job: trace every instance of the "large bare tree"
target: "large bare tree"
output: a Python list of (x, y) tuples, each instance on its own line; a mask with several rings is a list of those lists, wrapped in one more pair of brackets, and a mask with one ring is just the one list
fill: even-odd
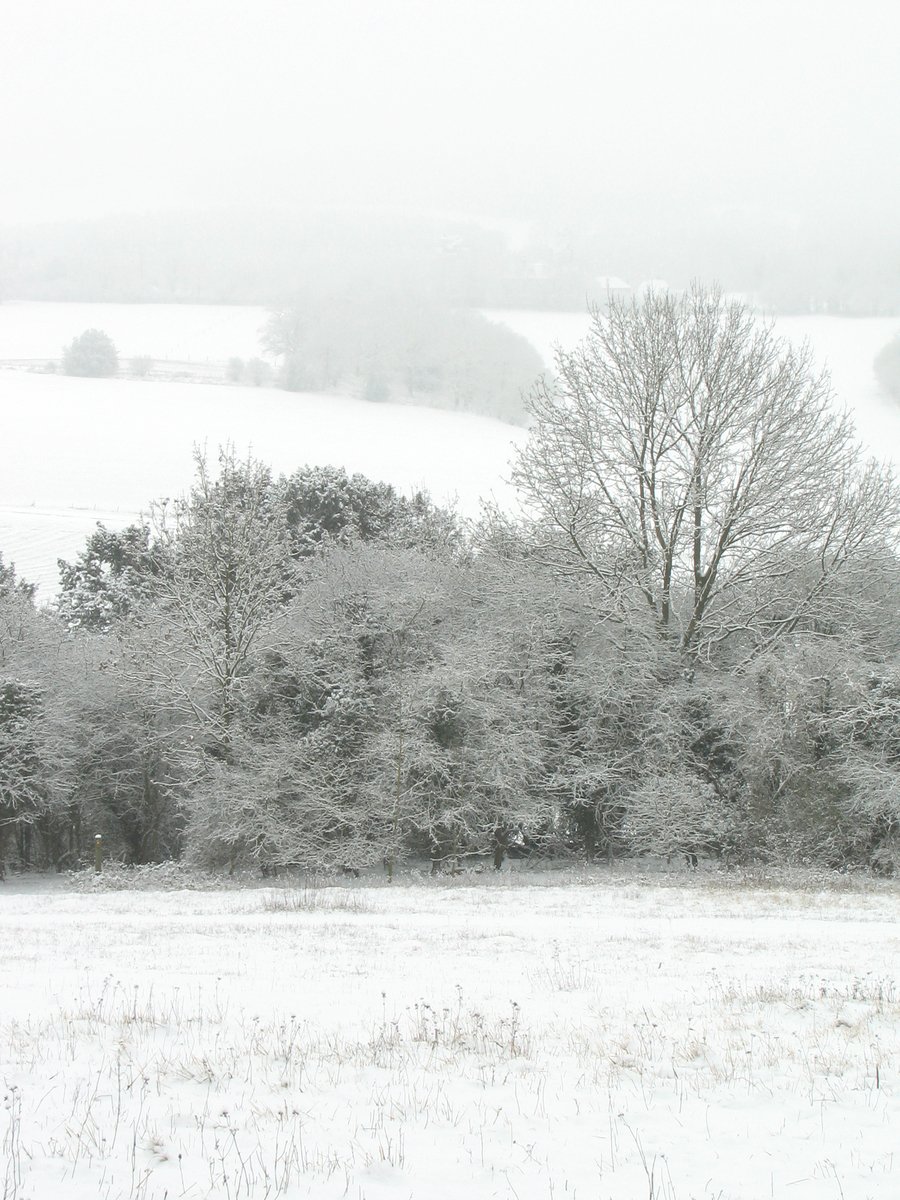
[(734, 634), (754, 649), (827, 614), (829, 598), (839, 579), (843, 604), (847, 600), (846, 575), (858, 565), (860, 591), (871, 581), (872, 562), (896, 539), (899, 489), (889, 468), (861, 461), (850, 416), (836, 407), (827, 374), (814, 371), (809, 350), (785, 343), (744, 304), (695, 286), (683, 296), (651, 290), (640, 303), (613, 304), (607, 316), (595, 311), (589, 336), (574, 352), (557, 352), (556, 379), (540, 381), (531, 394), (532, 435), (515, 462), (513, 478), (542, 535), (543, 548), (562, 569), (591, 574), (617, 603), (636, 595), (661, 633), (691, 654), (707, 654)]

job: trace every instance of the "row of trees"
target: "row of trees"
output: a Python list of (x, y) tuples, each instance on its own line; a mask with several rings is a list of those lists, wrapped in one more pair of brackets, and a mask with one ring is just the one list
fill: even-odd
[(337, 470), (308, 469), (274, 480), (264, 465), (223, 450), (214, 466), (198, 456), (194, 489), (182, 503), (156, 506), (149, 524), (119, 533), (98, 529), (76, 562), (62, 565), (62, 592), (55, 612), (39, 611), (8, 569), (0, 596), (0, 822), (22, 857), (67, 863), (98, 830), (134, 862), (181, 855), (203, 866), (360, 866), (430, 854), (437, 864), (464, 854), (533, 850), (800, 859), (892, 869), (900, 850), (897, 486), (888, 470), (858, 461), (848, 421), (834, 412), (825, 381), (738, 306), (697, 288), (683, 299), (654, 295), (597, 320), (586, 346), (557, 362), (557, 383), (534, 388), (532, 434), (514, 469), (526, 508), (518, 520), (490, 511), (472, 528), (430, 502)]

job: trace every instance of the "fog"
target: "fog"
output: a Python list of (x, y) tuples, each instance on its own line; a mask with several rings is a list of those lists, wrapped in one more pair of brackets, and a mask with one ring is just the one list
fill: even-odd
[(456, 0), (442, 5), (411, 0), (164, 0), (126, 5), (117, 0), (6, 0), (0, 58), (1, 226), (168, 211), (245, 208), (433, 213), (477, 218), (516, 241), (539, 227), (576, 244), (587, 233), (603, 237), (609, 272), (696, 275), (753, 273), (760, 255), (803, 252), (812, 260), (843, 245), (850, 270), (863, 258), (875, 264), (897, 241), (899, 90), (896, 67), (900, 9), (892, 0), (849, 2), (672, 0)]

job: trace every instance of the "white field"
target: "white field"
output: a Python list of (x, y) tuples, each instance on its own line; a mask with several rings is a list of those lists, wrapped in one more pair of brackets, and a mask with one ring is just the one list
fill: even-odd
[[(392, 483), (405, 492), (425, 485), (439, 501), (456, 498), (464, 514), (475, 515), (482, 497), (512, 504), (513, 496), (505, 481), (514, 444), (524, 436), (522, 431), (487, 418), (399, 405), (370, 405), (346, 396), (289, 394), (275, 390), (160, 381), (82, 380), (0, 368), (0, 438), (5, 464), (0, 479), (0, 550), (24, 577), (40, 585), (40, 598), (50, 599), (58, 584), (56, 558), (74, 558), (99, 519), (114, 527), (133, 521), (156, 498), (184, 493), (192, 480), (192, 447), (205, 444), (211, 453), (227, 441), (286, 472), (304, 464), (337, 464)], [(248, 359), (259, 352), (257, 337), (267, 315), (263, 309), (246, 307), (25, 303), (0, 305), (0, 362), (58, 358), (63, 345), (89, 326), (106, 329), (125, 358), (141, 354), (182, 361), (220, 363), (234, 355)], [(816, 317), (780, 319), (778, 329), (791, 339), (809, 336), (820, 362), (829, 364), (838, 398), (853, 408), (862, 438), (875, 454), (900, 461), (900, 407), (879, 395), (871, 368), (874, 356), (900, 327), (900, 321)], [(589, 321), (584, 314), (515, 312), (487, 314), (528, 337), (550, 365), (555, 341), (569, 349), (585, 334)]]
[(0, 883), (0, 1085), (0, 1189), (5, 1200), (119, 1200), (300, 1198), (370, 1200), (888, 1200), (900, 1195), (900, 893), (886, 884), (870, 893), (717, 889), (697, 879), (674, 886), (596, 875), (499, 878), (307, 890), (75, 892), (48, 880)]
[(219, 445), (232, 442), (242, 455), (250, 451), (278, 472), (290, 472), (305, 464), (335, 464), (393, 484), (405, 493), (426, 486), (437, 501), (457, 501), (464, 514), (476, 515), (481, 496), (508, 502), (509, 492), (504, 480), (514, 443), (524, 432), (489, 418), (396, 404), (374, 405), (349, 397), (175, 382), (79, 379), (14, 371), (0, 372), (0, 441), (5, 459), (0, 481), (0, 547), (6, 561), (14, 561), (21, 576), (40, 585), (40, 597), (49, 599), (57, 585), (56, 558), (74, 558), (99, 518), (114, 528), (130, 522), (156, 498), (178, 496), (189, 488), (193, 475), (193, 447), (205, 446), (213, 458)]

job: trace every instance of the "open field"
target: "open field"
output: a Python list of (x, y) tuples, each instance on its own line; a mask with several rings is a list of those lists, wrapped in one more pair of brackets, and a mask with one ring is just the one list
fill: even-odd
[(6, 1200), (315, 1197), (360, 1200), (551, 1200), (882, 1199), (900, 1194), (900, 1093), (900, 890), (886, 883), (868, 890), (721, 886), (713, 876), (673, 882), (599, 873), (533, 877), (524, 873), (441, 882), (193, 891), (74, 891), (64, 880), (10, 881), (0, 887), (0, 1084), (0, 1194)]

